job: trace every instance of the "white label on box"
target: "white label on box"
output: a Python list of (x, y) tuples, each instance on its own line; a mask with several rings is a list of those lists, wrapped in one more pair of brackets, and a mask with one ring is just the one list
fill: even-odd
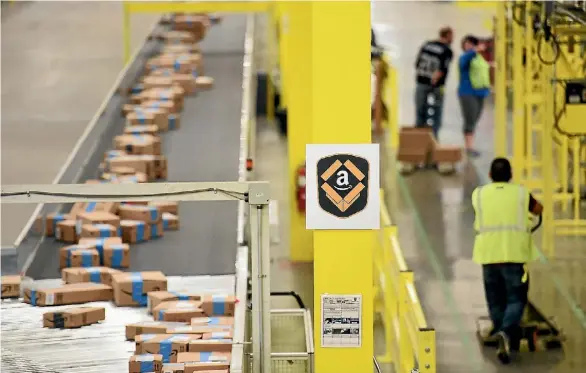
[(154, 361), (154, 357), (153, 355), (145, 354), (143, 355), (138, 355), (135, 357), (135, 361), (140, 362), (149, 362)]
[(45, 303), (47, 306), (54, 305), (55, 300), (54, 293), (50, 293), (49, 292), (45, 293)]
[(194, 309), (198, 308), (194, 306), (194, 304), (188, 301), (177, 301), (179, 302), (175, 304), (175, 308), (184, 310), (189, 309)]
[(180, 326), (182, 327), (177, 327), (169, 330), (172, 332), (175, 333), (191, 332), (192, 330), (193, 329), (189, 326)]

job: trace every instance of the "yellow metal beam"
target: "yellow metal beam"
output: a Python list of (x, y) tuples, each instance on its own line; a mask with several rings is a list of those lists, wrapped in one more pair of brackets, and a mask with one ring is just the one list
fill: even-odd
[[(346, 2), (323, 1), (311, 3), (311, 17), (307, 19), (312, 29), (311, 52), (311, 90), (314, 101), (311, 113), (311, 143), (323, 144), (371, 143), (370, 81), (371, 67), (368, 56), (370, 47), (370, 2)], [(321, 373), (360, 372), (372, 372), (373, 340), (373, 248), (376, 243), (376, 231), (331, 231), (314, 231), (314, 285), (316, 346), (315, 353), (315, 371)], [(320, 299), (322, 294), (362, 294), (362, 346), (355, 348), (325, 348), (321, 346), (321, 333), (322, 327)]]
[(506, 21), (507, 3), (508, 2), (504, 1), (498, 4), (496, 20), (495, 57), (496, 62), (495, 75), (495, 108), (494, 139), (495, 155), (498, 157), (506, 157), (508, 145), (507, 140), (507, 121), (508, 103), (507, 96), (507, 71), (506, 67), (507, 39), (507, 25)]
[(126, 2), (131, 13), (201, 13), (224, 12), (267, 12), (272, 2), (272, 1), (253, 1), (206, 1), (176, 2), (172, 1), (166, 2), (140, 2), (130, 1)]

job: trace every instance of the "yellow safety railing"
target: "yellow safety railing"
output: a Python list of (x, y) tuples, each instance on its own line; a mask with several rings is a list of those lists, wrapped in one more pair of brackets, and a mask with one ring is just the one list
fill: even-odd
[(428, 325), (414, 284), (413, 272), (409, 270), (402, 253), (397, 234), (397, 227), (392, 223), (387, 209), (383, 201), (381, 205), (381, 225), (379, 241), (374, 251), (374, 279), (376, 291), (375, 312), (380, 315), (384, 327), (385, 345), (385, 353), (376, 359), (382, 363), (393, 363), (396, 373), (409, 373), (416, 367), (423, 373), (433, 373), (437, 372), (436, 355), (436, 343), (435, 330)]

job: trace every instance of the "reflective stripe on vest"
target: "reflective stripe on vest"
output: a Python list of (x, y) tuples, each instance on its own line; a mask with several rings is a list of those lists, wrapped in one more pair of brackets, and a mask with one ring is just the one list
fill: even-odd
[(483, 225), (483, 218), (482, 199), (481, 197), (484, 186), (478, 189), (476, 200), (478, 215), (477, 217), (478, 225), (477, 233), (498, 232), (509, 231), (518, 232), (530, 232), (530, 229), (527, 225), (527, 212), (526, 210), (527, 206), (526, 199), (528, 196), (524, 187), (519, 187), (519, 200), (517, 224), (513, 225)]

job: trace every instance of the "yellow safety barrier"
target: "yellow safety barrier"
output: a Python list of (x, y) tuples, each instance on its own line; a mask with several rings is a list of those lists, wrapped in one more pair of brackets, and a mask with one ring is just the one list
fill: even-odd
[(381, 226), (378, 244), (374, 251), (375, 313), (379, 314), (384, 325), (385, 345), (385, 354), (376, 358), (380, 363), (393, 363), (396, 373), (409, 373), (417, 366), (421, 373), (433, 373), (437, 372), (435, 330), (428, 325), (415, 288), (413, 272), (409, 270), (403, 256), (397, 235), (397, 227), (392, 223), (387, 209), (383, 201), (381, 205)]

